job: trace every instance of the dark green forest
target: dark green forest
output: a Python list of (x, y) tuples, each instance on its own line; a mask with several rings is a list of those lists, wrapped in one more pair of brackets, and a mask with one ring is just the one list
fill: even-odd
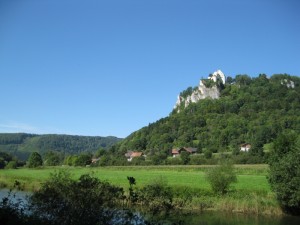
[[(133, 133), (121, 142), (117, 144), (116, 148), (121, 152), (125, 152), (129, 150), (140, 150), (149, 155), (170, 155), (170, 149), (178, 147), (194, 147), (198, 149), (198, 153), (210, 152), (214, 153), (231, 152), (235, 154), (239, 154), (239, 146), (244, 143), (250, 143), (252, 147), (249, 154), (255, 155), (259, 157), (264, 155), (268, 150), (268, 146), (272, 146), (272, 142), (284, 131), (289, 130), (294, 130), (299, 136), (300, 130), (300, 77), (292, 76), (285, 74), (278, 74), (268, 77), (264, 74), (261, 74), (257, 77), (251, 77), (247, 75), (237, 75), (235, 78), (227, 77), (227, 84), (219, 86), (220, 94), (220, 99), (203, 99), (196, 103), (192, 103), (186, 108), (182, 105), (179, 113), (175, 110), (167, 117), (159, 120)], [(183, 95), (191, 94), (195, 88), (191, 87), (180, 93)]]
[(40, 154), (44, 154), (49, 151), (58, 152), (66, 155), (77, 154), (81, 153), (86, 152), (94, 153), (101, 148), (104, 149), (108, 149), (122, 139), (111, 136), (107, 137), (76, 136), (74, 135), (58, 135), (54, 134), (44, 135), (40, 135), (21, 133), (2, 133), (0, 136), (0, 151), (9, 153), (25, 161), (32, 152), (39, 152)]

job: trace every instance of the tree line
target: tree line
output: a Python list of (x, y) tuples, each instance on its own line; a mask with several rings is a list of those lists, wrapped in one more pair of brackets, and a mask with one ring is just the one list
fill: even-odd
[(13, 155), (22, 160), (27, 160), (29, 156), (32, 152), (37, 152), (40, 154), (44, 154), (49, 151), (58, 152), (66, 155), (73, 154), (79, 154), (83, 152), (96, 152), (100, 148), (108, 149), (116, 143), (122, 139), (113, 136), (105, 137), (80, 136), (72, 135), (58, 135), (54, 134), (48, 135), (40, 135), (21, 133), (4, 133), (0, 135), (0, 151), (12, 154)]

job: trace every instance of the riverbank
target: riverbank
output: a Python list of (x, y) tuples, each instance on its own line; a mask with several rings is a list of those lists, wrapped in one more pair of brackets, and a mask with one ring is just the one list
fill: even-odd
[(112, 184), (123, 187), (125, 191), (128, 191), (129, 186), (127, 178), (128, 176), (136, 178), (136, 183), (135, 188), (139, 189), (156, 179), (160, 178), (165, 180), (167, 185), (171, 187), (174, 193), (174, 200), (177, 205), (182, 207), (187, 210), (206, 211), (218, 211), (239, 213), (256, 214), (281, 215), (282, 212), (276, 200), (274, 193), (271, 192), (266, 176), (268, 172), (268, 165), (236, 165), (235, 168), (237, 175), (238, 182), (232, 186), (231, 190), (228, 194), (221, 196), (213, 194), (208, 183), (205, 178), (205, 173), (212, 166), (162, 166), (140, 167), (102, 167), (98, 168), (50, 167), (35, 169), (24, 168), (15, 170), (0, 170), (0, 187), (11, 188), (14, 186), (16, 180), (21, 183), (18, 188), (29, 191), (34, 191), (39, 189), (42, 183), (48, 179), (51, 173), (62, 170), (68, 170), (76, 180), (81, 174), (90, 174), (102, 180), (106, 180)]

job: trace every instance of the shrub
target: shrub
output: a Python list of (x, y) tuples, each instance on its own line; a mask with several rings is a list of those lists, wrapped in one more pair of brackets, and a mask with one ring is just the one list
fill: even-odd
[(134, 191), (133, 185), (136, 185), (136, 181), (134, 177), (127, 177), (127, 179), (129, 182), (129, 195), (128, 199), (129, 203), (133, 204), (137, 202), (138, 198), (138, 195), (136, 191)]
[(220, 194), (224, 194), (228, 192), (231, 183), (238, 181), (236, 175), (234, 171), (233, 164), (228, 161), (223, 161), (217, 166), (211, 169), (207, 172), (206, 177), (211, 186), (214, 193)]
[(277, 138), (274, 143), (274, 148), (270, 157), (270, 166), (269, 181), (273, 190), (276, 194), (278, 200), (280, 204), (284, 211), (293, 214), (300, 215), (300, 168), (299, 164), (300, 160), (300, 136), (298, 136), (293, 132), (286, 132)]
[(182, 165), (182, 161), (180, 157), (169, 157), (168, 159), (167, 157), (166, 164), (169, 165)]
[(185, 151), (184, 151), (182, 152), (181, 152), (180, 156), (182, 161), (184, 165), (187, 165), (189, 163), (190, 159), (190, 153), (189, 153)]
[(30, 156), (28, 160), (28, 167), (31, 168), (35, 168), (43, 165), (43, 161), (41, 155), (39, 153), (35, 152), (33, 152)]
[(8, 163), (5, 167), (5, 169), (16, 169), (17, 167), (17, 162), (15, 161), (12, 161), (8, 162)]
[(150, 211), (154, 213), (162, 212), (166, 212), (173, 208), (173, 192), (170, 186), (168, 186), (166, 181), (164, 179), (160, 178), (160, 179), (155, 180), (141, 189), (140, 192), (140, 201), (146, 206), (147, 206)]
[(207, 150), (207, 148), (204, 152), (204, 155), (206, 159), (211, 159), (212, 157), (212, 151), (211, 150)]
[[(68, 225), (70, 224), (74, 225), (85, 224), (99, 224), (99, 221), (111, 221), (115, 213), (116, 209), (114, 209), (124, 198), (123, 189), (102, 181), (89, 175), (82, 175), (78, 181), (72, 180), (67, 172), (58, 172), (60, 173), (52, 174), (50, 180), (43, 184), (40, 190), (34, 193), (31, 198), (32, 212), (36, 215), (45, 220), (49, 220), (54, 224)], [(108, 224), (108, 222), (103, 224)]]

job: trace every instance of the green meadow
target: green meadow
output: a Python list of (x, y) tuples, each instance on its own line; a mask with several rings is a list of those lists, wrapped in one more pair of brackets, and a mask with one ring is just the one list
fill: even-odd
[(123, 187), (126, 193), (129, 186), (127, 178), (129, 176), (136, 178), (136, 187), (140, 188), (154, 180), (159, 179), (166, 181), (168, 185), (172, 187), (179, 199), (184, 191), (192, 194), (192, 202), (186, 207), (196, 210), (214, 210), (229, 211), (258, 214), (282, 214), (274, 194), (271, 190), (267, 180), (268, 170), (268, 165), (235, 165), (235, 169), (237, 176), (237, 182), (232, 185), (231, 192), (227, 195), (223, 196), (213, 195), (209, 184), (205, 177), (205, 172), (214, 166), (161, 166), (103, 167), (88, 167), (84, 168), (74, 167), (46, 167), (35, 169), (24, 168), (16, 169), (0, 170), (0, 187), (5, 188), (12, 188), (16, 180), (20, 182), (22, 189), (29, 191), (37, 190), (49, 177), (51, 173), (57, 172), (61, 170), (67, 170), (75, 180), (83, 174), (89, 174), (118, 186)]
[[(196, 189), (207, 189), (211, 188), (205, 178), (205, 171), (209, 170), (211, 166), (154, 166), (144, 167), (92, 167), (88, 168), (72, 167), (46, 167), (37, 169), (21, 168), (23, 169), (0, 170), (0, 183), (2, 187), (7, 187), (11, 188), (16, 180), (22, 183), (26, 190), (33, 190), (39, 187), (42, 182), (46, 181), (50, 174), (60, 170), (66, 170), (70, 172), (75, 179), (79, 177), (83, 174), (90, 174), (102, 180), (106, 180), (113, 184), (127, 188), (128, 184), (127, 177), (130, 176), (136, 179), (137, 186), (142, 186), (156, 179), (161, 178), (167, 181), (168, 184), (173, 187), (186, 187)], [(270, 188), (266, 178), (268, 169), (267, 165), (236, 165), (235, 169), (238, 176), (238, 182), (232, 185), (235, 190), (253, 191), (264, 191), (269, 192)]]

